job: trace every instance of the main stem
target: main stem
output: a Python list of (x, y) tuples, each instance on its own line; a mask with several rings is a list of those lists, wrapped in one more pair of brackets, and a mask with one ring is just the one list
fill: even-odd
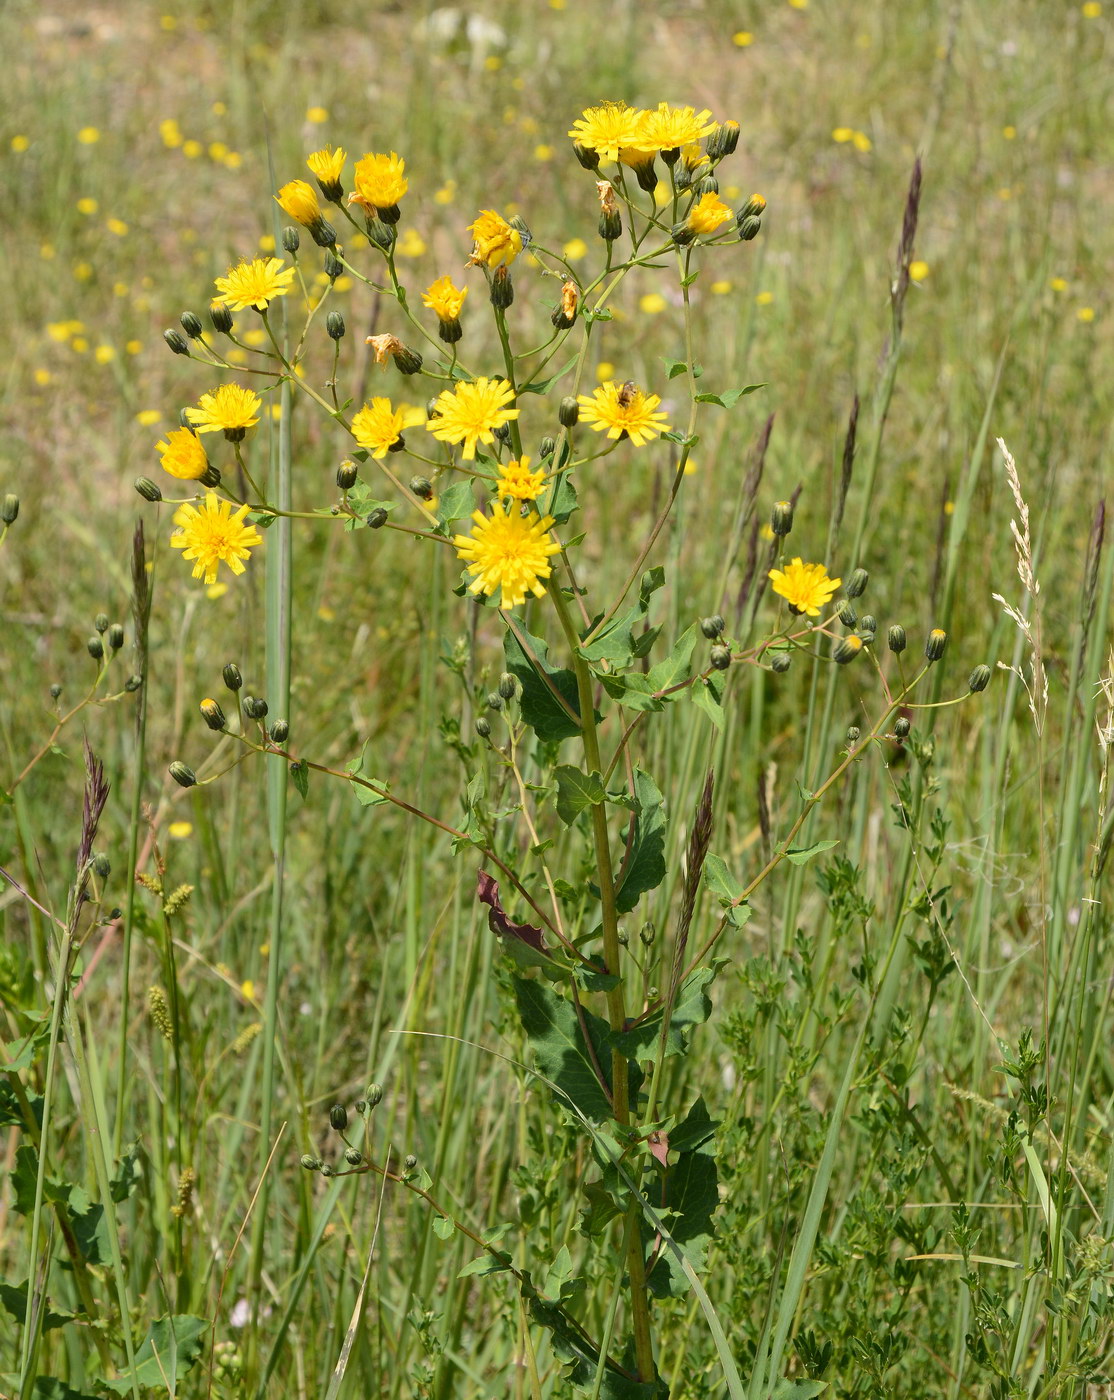
[[(626, 1018), (624, 990), (620, 974), (620, 947), (614, 876), (604, 804), (592, 806), (592, 826), (601, 902), (602, 935), (607, 972), (619, 979), (606, 993), (609, 1026), (614, 1031), (622, 1031)], [(655, 1374), (654, 1353), (641, 1238), (639, 1201), (635, 1196), (628, 1207), (624, 1232), (627, 1243), (626, 1262), (630, 1283), (630, 1305), (639, 1380), (652, 1380)], [(579, 640), (560, 584), (551, 576), (548, 589), (565, 636), (576, 677), (582, 739), (588, 771), (602, 773), (602, 767), (589, 667), (579, 651)], [(631, 1122), (627, 1057), (613, 1047), (611, 1069), (612, 1108), (616, 1121), (625, 1127)]]

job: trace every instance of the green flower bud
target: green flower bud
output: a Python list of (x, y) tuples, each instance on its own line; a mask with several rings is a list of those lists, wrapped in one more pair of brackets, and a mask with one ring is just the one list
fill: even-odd
[(646, 920), (640, 929), (639, 934), (640, 940), (644, 946), (649, 947), (654, 943), (656, 936), (656, 927), (652, 921)]
[(708, 193), (719, 194), (719, 183), (715, 176), (709, 173), (704, 175), (692, 185), (693, 194), (698, 197)]
[(833, 647), (832, 658), (837, 664), (844, 665), (855, 659), (863, 649), (864, 645), (863, 639), (855, 635), (851, 635), (838, 640)]
[(491, 710), (497, 712), (502, 710), (504, 703), (503, 697), (498, 691), (488, 692), (486, 699), (486, 706)]
[(558, 413), (559, 422), (564, 427), (570, 429), (578, 424), (579, 414), (579, 406), (577, 398), (571, 395), (566, 395), (560, 401)]
[(346, 1162), (349, 1166), (356, 1167), (362, 1164), (363, 1159), (362, 1154), (358, 1149), (349, 1147), (345, 1150), (344, 1157)]
[(282, 230), (281, 243), (284, 250), (291, 255), (297, 254), (300, 247), (300, 232), (296, 226), (287, 226)]
[(427, 477), (416, 475), (410, 479), (409, 489), (420, 499), (428, 501), (432, 498), (433, 492), (432, 486)]
[(623, 228), (621, 214), (618, 209), (601, 211), (598, 226), (599, 236), (606, 241), (614, 241), (621, 236)]
[(218, 333), (227, 334), (231, 331), (233, 324), (233, 314), (228, 306), (221, 302), (213, 301), (209, 307), (209, 317), (214, 330)]
[(335, 341), (339, 341), (344, 337), (346, 330), (344, 319), (342, 313), (338, 311), (330, 311), (326, 319), (327, 335)]
[(329, 1163), (322, 1163), (318, 1169), (323, 1177), (328, 1178), (332, 1178), (335, 1174), (335, 1169)]
[(208, 727), (215, 732), (222, 731), (226, 725), (226, 717), (220, 704), (212, 697), (201, 700), (199, 708), (203, 718)]
[(713, 161), (717, 161), (734, 152), (737, 147), (740, 133), (739, 123), (730, 120), (718, 126), (706, 140), (706, 152), (709, 159)]
[(321, 1163), (319, 1159), (309, 1154), (303, 1154), (300, 1159), (300, 1163), (303, 1169), (316, 1172), (320, 1169)]
[(850, 628), (854, 628), (857, 622), (857, 615), (848, 601), (842, 601), (837, 610), (837, 615), (838, 619), (843, 626)]
[(711, 666), (718, 670), (726, 670), (730, 666), (732, 658), (730, 649), (723, 645), (716, 645), (711, 648), (710, 655)]
[(770, 662), (771, 668), (775, 673), (783, 674), (789, 670), (791, 665), (791, 658), (786, 652), (779, 652), (772, 657)]
[(242, 705), (245, 713), (249, 719), (258, 720), (264, 719), (268, 712), (268, 705), (265, 699), (248, 695), (243, 698)]
[(325, 254), (323, 270), (331, 282), (335, 281), (344, 271), (344, 264), (336, 254), (330, 250)]
[(162, 500), (162, 492), (158, 485), (148, 477), (141, 477), (136, 479), (134, 484), (137, 491), (144, 499), (152, 503), (156, 503)]
[(421, 355), (412, 349), (404, 345), (400, 345), (398, 349), (392, 352), (395, 365), (403, 375), (413, 375), (421, 370), (423, 361)]
[(552, 457), (556, 447), (556, 442), (553, 437), (546, 435), (541, 441), (539, 448), (539, 454), (540, 458), (544, 459)]
[(0, 520), (6, 526), (12, 526), (19, 515), (20, 500), (17, 495), (10, 493), (5, 495), (0, 506)]
[(794, 513), (794, 506), (792, 502), (787, 500), (775, 502), (772, 510), (771, 519), (771, 528), (774, 535), (780, 538), (788, 535), (792, 529)]
[(189, 788), (197, 784), (196, 774), (184, 762), (174, 761), (169, 766), (168, 770), (174, 781), (184, 788)]
[(368, 1105), (364, 1099), (358, 1099), (354, 1105), (355, 1110), (358, 1114), (362, 1115), (367, 1112)]
[(909, 735), (911, 727), (910, 720), (906, 717), (902, 716), (895, 721), (894, 728), (895, 737), (899, 739), (904, 739)]
[(335, 229), (326, 219), (320, 218), (311, 225), (309, 230), (316, 245), (325, 248), (331, 248), (335, 246), (337, 237)]
[(456, 344), (462, 337), (463, 333), (461, 321), (456, 316), (438, 320), (438, 334), (440, 339), (447, 344)]
[(163, 338), (172, 352), (179, 355), (186, 355), (190, 354), (187, 341), (177, 329), (172, 328), (164, 331)]
[(239, 690), (243, 685), (242, 675), (239, 668), (235, 663), (230, 662), (225, 664), (222, 674), (225, 687), (234, 692)]
[(369, 1111), (373, 1109), (381, 1102), (383, 1095), (383, 1089), (378, 1083), (370, 1083), (366, 1092), (366, 1098)]
[(507, 701), (515, 699), (518, 694), (518, 680), (512, 673), (503, 672), (500, 677), (498, 685), (498, 690), (501, 697)]
[(414, 1171), (418, 1164), (418, 1160), (416, 1156), (412, 1154), (408, 1154), (404, 1159), (403, 1164), (403, 1171), (410, 1172)]
[(348, 1121), (348, 1115), (345, 1106), (341, 1104), (334, 1104), (330, 1110), (329, 1117), (330, 1124), (333, 1129), (337, 1131), (342, 1131), (346, 1129)]
[(696, 233), (689, 225), (687, 221), (680, 221), (672, 226), (671, 233), (672, 240), (678, 246), (684, 246), (692, 242), (696, 238)]
[(746, 218), (762, 215), (767, 206), (767, 202), (761, 194), (754, 194), (738, 212), (737, 219), (741, 221)]
[(91, 868), (93, 872), (99, 879), (104, 880), (108, 878), (111, 873), (111, 863), (108, 857), (102, 853), (96, 853), (91, 860)]
[(283, 744), (287, 741), (289, 734), (289, 724), (287, 720), (283, 719), (276, 719), (271, 725), (269, 731), (269, 736), (273, 744)]
[(490, 738), (491, 728), (489, 721), (485, 717), (481, 716), (475, 720), (474, 728), (478, 736), (484, 739)]
[(875, 616), (870, 614), (866, 614), (861, 618), (860, 625), (860, 631), (864, 633), (869, 633), (874, 634), (877, 630), (877, 620)]
[(109, 617), (102, 612), (97, 614), (94, 620), (94, 625), (97, 632), (103, 635), (108, 630), (109, 624)]
[(852, 745), (858, 742), (861, 736), (861, 731), (859, 727), (855, 725), (850, 725), (847, 730), (845, 738), (848, 745)]
[(58, 683), (53, 683), (50, 687), (49, 693), (54, 700), (60, 699), (63, 689), (62, 685)]
[(509, 269), (505, 264), (497, 267), (491, 277), (490, 292), (490, 301), (494, 308), (501, 309), (506, 309), (513, 303), (514, 295), (514, 289)]
[(990, 667), (984, 664), (980, 664), (973, 670), (969, 679), (969, 690), (974, 693), (984, 691), (988, 685), (992, 675)]
[(107, 632), (106, 636), (110, 649), (115, 652), (119, 650), (123, 645), (125, 638), (123, 626), (119, 623), (115, 623), (110, 626)]
[(714, 640), (722, 634), (726, 625), (725, 620), (722, 616), (717, 614), (702, 619), (699, 626), (706, 639)]
[[(387, 251), (392, 248), (397, 238), (397, 234), (390, 221), (385, 221), (388, 209), (379, 209), (378, 214), (383, 217), (366, 220), (366, 226), (367, 234), (371, 242), (382, 250)], [(393, 206), (394, 210), (398, 211), (398, 206)]]
[(131, 675), (125, 683), (124, 690), (129, 693), (133, 693), (141, 688), (143, 683), (143, 678), (139, 675)]
[(574, 153), (581, 166), (588, 171), (597, 171), (600, 163), (600, 155), (595, 149), (585, 146), (578, 142), (574, 142), (573, 147)]
[(862, 568), (855, 568), (845, 585), (845, 595), (852, 599), (860, 596), (865, 592), (869, 579), (868, 571)]
[(761, 230), (761, 219), (753, 215), (740, 220), (738, 224), (739, 237), (743, 241), (752, 241)]
[(930, 632), (925, 645), (925, 655), (930, 663), (936, 662), (943, 656), (947, 641), (947, 634), (944, 630), (936, 628)]
[(93, 635), (87, 640), (87, 649), (91, 657), (95, 660), (102, 660), (104, 653), (104, 648), (100, 636)]
[(358, 468), (356, 463), (349, 459), (345, 459), (337, 469), (336, 478), (337, 487), (345, 491), (351, 489), (355, 484), (358, 478)]
[(187, 336), (191, 339), (200, 339), (204, 333), (203, 325), (199, 317), (191, 311), (181, 313), (180, 323)]
[(221, 474), (218, 469), (209, 463), (205, 471), (199, 479), (200, 484), (208, 488), (215, 488), (221, 484)]
[(369, 528), (376, 530), (382, 528), (387, 521), (388, 517), (388, 511), (383, 507), (377, 507), (368, 514), (366, 521)]
[(888, 646), (893, 653), (899, 654), (906, 649), (907, 641), (905, 629), (899, 624), (894, 624), (888, 630)]

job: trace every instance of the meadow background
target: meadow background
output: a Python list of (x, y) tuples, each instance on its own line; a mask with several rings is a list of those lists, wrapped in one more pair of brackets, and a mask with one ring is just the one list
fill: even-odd
[[(510, 1222), (506, 1248), (543, 1260), (575, 1234), (584, 1161), (524, 1073), (481, 1047), (522, 1059), (498, 948), (474, 899), (475, 863), (389, 809), (362, 809), (342, 783), (290, 796), (276, 1098), (280, 1122), (262, 1241), (266, 1314), (244, 1325), (248, 1240), (230, 1256), (259, 1179), (259, 1100), (272, 871), (263, 764), (246, 764), (189, 793), (166, 776), (176, 758), (204, 771), (212, 745), (196, 709), (234, 659), (257, 694), (264, 685), (262, 567), (216, 590), (195, 583), (167, 545), (171, 522), (135, 495), (134, 478), (158, 475), (154, 442), (211, 381), (161, 339), (236, 259), (274, 248), (273, 190), (323, 144), (404, 153), (411, 179), (398, 262), (414, 292), (465, 262), (478, 208), (516, 212), (579, 267), (598, 257), (595, 193), (565, 134), (583, 107), (604, 98), (692, 103), (742, 125), (725, 195), (769, 201), (758, 240), (716, 254), (693, 292), (707, 383), (765, 385), (705, 426), (661, 562), (667, 638), (706, 613), (738, 609), (751, 529), (800, 487), (791, 552), (872, 574), (864, 607), (907, 628), (916, 655), (930, 626), (950, 633), (935, 694), (960, 695), (976, 663), (1025, 665), (1029, 644), (990, 593), (1023, 606), (1009, 521), (1018, 514), (993, 439), (1010, 445), (1030, 510), (1049, 707), (1039, 735), (1018, 678), (999, 670), (984, 695), (914, 720), (915, 745), (865, 757), (809, 826), (842, 842), (832, 863), (782, 869), (763, 888), (715, 989), (716, 1014), (674, 1088), (720, 1119), (720, 1225), (704, 1279), (741, 1368), (766, 1343), (851, 1047), (868, 1016), (875, 1032), (854, 1082), (783, 1369), (841, 1396), (1088, 1396), (1109, 1393), (1114, 1299), (1110, 920), (1101, 873), (1111, 835), (1096, 722), (1109, 723), (1111, 547), (1100, 548), (1114, 417), (1114, 320), (1110, 301), (1114, 12), (1100, 4), (1004, 3), (488, 3), (451, 11), (418, 4), (9, 4), (2, 6), (0, 492), (18, 493), (21, 509), (0, 550), (0, 867), (0, 981), (7, 1058), (0, 1274), (13, 1291), (28, 1278), (28, 1219), (19, 1175), (20, 1101), (42, 1078), (16, 1051), (51, 1004), (49, 919), (27, 898), (64, 917), (81, 825), (83, 729), (112, 786), (96, 846), (112, 863), (81, 959), (81, 1009), (116, 1154), (140, 1143), (120, 1219), (136, 1339), (169, 1311), (214, 1321), (179, 1395), (326, 1395), (375, 1238), (364, 1319), (339, 1396), (564, 1395), (559, 1366), (505, 1283), (456, 1277), (475, 1249), (434, 1235), (422, 1204), (369, 1178), (330, 1183), (298, 1166), (301, 1153), (336, 1155), (328, 1109), (382, 1083), (373, 1142), (416, 1155), (456, 1213), (479, 1229)], [(457, 820), (475, 699), (444, 661), (463, 645), (487, 690), (501, 667), (495, 643), (400, 539), (321, 528), (296, 537), (291, 745), (338, 768), (361, 753), (410, 800)], [(649, 751), (668, 797), (675, 871), (707, 762), (718, 768), (714, 847), (744, 881), (763, 861), (762, 801), (781, 827), (879, 697), (869, 671), (735, 675), (729, 726), (719, 735), (687, 708), (665, 715)], [(131, 674), (131, 537), (142, 517), (154, 560), (146, 758), (137, 772), (134, 696), (87, 708), (57, 736), (55, 718), (85, 692), (96, 670), (85, 649), (98, 612), (128, 633), (109, 691)], [(665, 447), (609, 463), (585, 502), (584, 563), (607, 596), (671, 479)], [(629, 278), (592, 355), (668, 398), (662, 358), (682, 355), (676, 286), (649, 269)], [(676, 1397), (724, 1394), (722, 1372), (694, 1302), (663, 1303), (660, 1368)], [(90, 1108), (67, 1061), (49, 1172), (101, 1199), (89, 1154)], [(348, 393), (403, 392), (396, 373), (373, 381), (362, 335), (396, 328), (366, 288), (342, 284)], [(194, 893), (164, 927), (158, 899), (139, 889), (129, 982), (121, 981), (119, 927), (137, 789), (139, 870)], [(40, 1371), (85, 1395), (99, 1373), (96, 1329), (76, 1322), (45, 1333)], [(890, 288), (911, 166), (919, 154), (925, 178), (899, 358), (891, 337)], [(318, 421), (294, 416), (295, 476), (331, 500), (339, 447)], [(863, 403), (841, 552), (826, 556), (848, 415)], [(0, 1392), (14, 1391), (21, 1332), (11, 1291), (0, 1316)], [(181, 1041), (170, 1046), (151, 1021), (149, 986), (180, 998)], [(679, 892), (672, 878), (637, 913), (666, 929)], [(742, 487), (769, 416), (774, 418), (753, 512)], [(116, 1306), (111, 1262), (93, 1261), (90, 1288), (109, 1313)], [(615, 1278), (589, 1265), (586, 1311), (605, 1309)], [(71, 1274), (56, 1262), (49, 1295), (59, 1309), (80, 1304)], [(896, 929), (902, 953), (879, 997), (872, 970)], [(515, 312), (529, 318), (528, 270), (521, 268)]]

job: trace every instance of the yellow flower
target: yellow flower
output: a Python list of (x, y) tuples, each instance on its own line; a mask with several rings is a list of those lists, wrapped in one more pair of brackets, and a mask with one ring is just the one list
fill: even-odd
[(773, 569), (768, 572), (775, 593), (786, 599), (792, 611), (814, 617), (819, 615), (821, 609), (828, 604), (841, 582), (840, 578), (829, 578), (824, 564), (804, 564), (800, 557), (795, 557), (785, 570)]
[(171, 547), (183, 550), (183, 559), (194, 561), (193, 577), (209, 584), (216, 583), (219, 562), (225, 562), (234, 574), (242, 574), (251, 549), (262, 544), (262, 535), (252, 526), (244, 523), (249, 507), (245, 504), (233, 512), (231, 502), (220, 500), (214, 493), (208, 492), (199, 510), (190, 504), (182, 504), (174, 514), (173, 521), (180, 528), (170, 539)]
[(323, 193), (329, 199), (338, 200), (342, 192), (341, 177), (346, 160), (346, 151), (342, 148), (333, 149), (331, 145), (308, 155), (307, 166), (314, 175)]
[(318, 105), (309, 107), (306, 114), (306, 120), (312, 124), (321, 124), (327, 121), (329, 114), (327, 109)]
[(178, 122), (172, 118), (165, 118), (159, 122), (159, 132), (164, 145), (172, 149), (182, 145), (183, 139)]
[(732, 211), (719, 197), (717, 193), (707, 192), (690, 209), (686, 222), (690, 230), (697, 235), (711, 235), (732, 217)]
[(316, 191), (306, 182), (300, 179), (288, 182), (281, 187), (275, 198), (285, 213), (306, 228), (311, 228), (319, 224), (322, 218), (321, 210)]
[(218, 295), (213, 299), (236, 311), (252, 308), (264, 311), (271, 300), (288, 293), (295, 274), (294, 268), (285, 268), (282, 258), (272, 257), (266, 259), (258, 258), (243, 262), (229, 270), (226, 276), (214, 279)]
[(442, 391), (435, 402), (434, 415), (425, 426), (440, 442), (463, 443), (463, 460), (474, 460), (477, 442), (492, 443), (494, 429), (519, 416), (519, 409), (504, 407), (514, 399), (514, 391), (506, 380), (481, 377), (473, 381), (458, 384), (455, 389)]
[(623, 102), (607, 102), (587, 108), (567, 134), (578, 144), (596, 152), (601, 160), (618, 161), (620, 148), (641, 146), (640, 123), (643, 113)]
[(492, 268), (510, 264), (522, 250), (523, 242), (521, 233), (496, 212), (491, 210), (483, 210), (468, 228), (474, 239), (474, 250), (468, 265), (485, 264)]
[(197, 408), (186, 408), (186, 415), (199, 433), (223, 431), (230, 441), (240, 441), (248, 428), (257, 425), (261, 402), (259, 396), (237, 384), (220, 385), (210, 394), (202, 394)]
[(509, 498), (522, 502), (530, 502), (536, 500), (542, 489), (546, 475), (544, 467), (532, 473), (529, 468), (530, 456), (523, 455), (520, 459), (512, 459), (502, 466), (497, 484), (497, 493), (500, 498)]
[(491, 595), (501, 588), (500, 606), (505, 609), (522, 605), (528, 592), (539, 598), (546, 592), (542, 580), (548, 578), (552, 571), (548, 559), (561, 548), (548, 532), (554, 521), (552, 516), (540, 517), (532, 512), (524, 518), (516, 507), (509, 512), (498, 502), (493, 505), (490, 519), (477, 510), (472, 516), (474, 524), (471, 536), (455, 535), (453, 541), (459, 557), (465, 561), (474, 580), (469, 586), (469, 592)]
[(580, 395), (578, 399), (582, 420), (596, 431), (606, 431), (609, 438), (619, 440), (625, 433), (636, 446), (642, 446), (670, 429), (665, 412), (655, 412), (661, 401), (659, 396), (645, 393), (630, 381), (621, 385), (613, 379), (602, 384), (590, 395)]
[(697, 111), (691, 106), (673, 107), (662, 101), (657, 108), (641, 114), (637, 137), (633, 144), (647, 151), (675, 150), (705, 138), (715, 130), (716, 124), (708, 110)]
[(80, 129), (77, 134), (77, 139), (81, 144), (88, 145), (95, 144), (100, 138), (100, 131), (95, 127), (91, 126), (87, 126)]
[(449, 275), (444, 275), (431, 284), (422, 297), (424, 305), (433, 310), (441, 321), (450, 321), (458, 319), (467, 293), (467, 288), (457, 288)]
[(401, 405), (396, 411), (387, 397), (373, 397), (371, 401), (353, 416), (351, 431), (359, 446), (369, 452), (375, 460), (381, 460), (394, 445), (400, 442), (404, 429), (422, 421), (422, 411)]
[(195, 480), (204, 475), (209, 466), (204, 448), (196, 435), (189, 428), (181, 427), (167, 433), (166, 440), (157, 443), (157, 449), (161, 455), (161, 465), (170, 475), (182, 480)]
[(912, 281), (917, 282), (922, 282), (930, 275), (930, 266), (926, 261), (918, 259), (913, 261), (909, 265), (909, 275)]
[(348, 199), (349, 204), (359, 204), (373, 218), (380, 211), (393, 212), (408, 189), (408, 182), (404, 175), (405, 161), (392, 151), (388, 154), (367, 154), (357, 163), (354, 173), (354, 189)]
[(640, 299), (639, 304), (640, 310), (647, 314), (656, 314), (665, 310), (668, 304), (665, 298), (658, 292), (644, 294)]
[(562, 253), (565, 259), (571, 263), (582, 259), (587, 255), (588, 247), (584, 240), (580, 238), (574, 238), (563, 245)]

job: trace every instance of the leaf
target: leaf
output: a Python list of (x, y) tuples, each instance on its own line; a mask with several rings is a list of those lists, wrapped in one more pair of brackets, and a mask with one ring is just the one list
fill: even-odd
[(489, 927), (500, 939), (507, 951), (528, 950), (535, 955), (517, 959), (524, 965), (546, 965), (552, 960), (540, 929), (532, 925), (516, 923), (509, 919), (500, 902), (498, 881), (482, 870), (478, 872), (477, 897), (480, 902), (488, 906)]
[(36, 1400), (99, 1400), (99, 1398), (83, 1391), (76, 1391), (64, 1382), (56, 1378), (41, 1376), (35, 1380), (34, 1389), (32, 1393)]
[[(347, 493), (348, 505), (356, 517), (346, 520), (344, 529), (349, 532), (365, 526), (367, 517), (373, 510), (382, 509), (389, 513), (397, 509), (397, 502), (374, 498), (370, 487), (360, 478), (356, 483)], [(359, 458), (361, 453), (350, 454)]]
[(554, 771), (557, 783), (557, 797), (556, 806), (559, 817), (567, 826), (571, 826), (581, 814), (589, 808), (603, 804), (606, 795), (601, 776), (597, 771), (586, 775), (579, 769), (571, 765), (562, 764), (557, 766)]
[(653, 690), (659, 691), (684, 681), (688, 677), (691, 657), (696, 643), (698, 628), (694, 623), (678, 639), (669, 655), (651, 668), (648, 674), (648, 681)]
[(119, 1161), (116, 1171), (110, 1182), (110, 1194), (113, 1203), (120, 1203), (127, 1199), (137, 1190), (143, 1176), (140, 1155), (140, 1143), (136, 1141), (128, 1145)]
[(665, 571), (663, 566), (654, 566), (643, 573), (640, 585), (639, 598), (644, 610), (652, 594), (662, 588), (665, 582)]
[[(135, 1376), (140, 1386), (150, 1387), (174, 1395), (177, 1391), (180, 1378), (194, 1365), (202, 1351), (202, 1338), (211, 1325), (208, 1319), (189, 1315), (163, 1316), (152, 1323), (143, 1342), (135, 1353)], [(133, 1384), (130, 1374), (115, 1380), (104, 1379), (97, 1382), (123, 1396), (133, 1391)]]
[(710, 853), (706, 856), (703, 872), (704, 883), (718, 900), (726, 918), (736, 927), (741, 927), (749, 921), (752, 911), (749, 903), (740, 900), (743, 886), (731, 873), (721, 857)]
[(611, 1119), (610, 1081), (606, 1092), (596, 1071), (596, 1063), (606, 1079), (610, 1071), (610, 1055), (604, 1050), (609, 1032), (607, 1024), (587, 1011), (582, 1014), (595, 1052), (594, 1059), (587, 1046), (573, 1004), (538, 981), (515, 977), (513, 981), (519, 1016), (539, 1070), (562, 1092), (557, 1101), (564, 1102), (563, 1095), (590, 1121), (602, 1122)]
[(308, 763), (304, 760), (290, 763), (289, 770), (293, 784), (304, 801), (307, 797), (308, 787)]
[(452, 1237), (454, 1233), (454, 1226), (452, 1221), (447, 1217), (440, 1215), (436, 1215), (433, 1220), (432, 1227), (436, 1235), (442, 1240), (446, 1240)]
[(464, 478), (449, 485), (439, 496), (435, 514), (439, 524), (439, 533), (449, 535), (452, 522), (471, 515), (475, 508), (475, 500), (472, 479)]
[(832, 849), (840, 843), (837, 839), (826, 839), (805, 848), (791, 848), (785, 852), (787, 860), (796, 865), (802, 865), (816, 856)]
[[(0, 1281), (0, 1303), (21, 1327), (25, 1325), (27, 1314), (27, 1298), (28, 1288), (26, 1280), (16, 1286), (4, 1281)], [(67, 1311), (59, 1311), (52, 1309), (48, 1303), (42, 1317), (41, 1328), (45, 1331), (61, 1327), (74, 1320), (77, 1314)], [(38, 1306), (43, 1307), (40, 1299)]]
[(619, 704), (626, 708), (638, 711), (659, 711), (665, 708), (665, 702), (653, 693), (654, 689), (647, 677), (637, 672), (622, 675), (596, 673), (606, 693)]
[(644, 617), (644, 606), (637, 604), (620, 617), (612, 620), (603, 631), (589, 643), (583, 644), (578, 648), (582, 656), (590, 662), (608, 661), (617, 667), (622, 667), (630, 663), (634, 653), (634, 643), (632, 639), (632, 627)]
[(583, 1289), (584, 1279), (573, 1277), (573, 1265), (571, 1255), (567, 1245), (562, 1245), (546, 1274), (544, 1281), (538, 1287), (539, 1296), (547, 1302), (563, 1303)]
[(579, 358), (579, 352), (571, 357), (564, 366), (546, 379), (534, 381), (518, 388), (517, 392), (519, 396), (529, 393), (536, 394), (545, 394), (565, 375), (574, 368)]
[(462, 1267), (456, 1277), (461, 1278), (472, 1276), (483, 1276), (506, 1271), (510, 1267), (511, 1257), (501, 1252), (497, 1255), (485, 1253)]
[(666, 821), (663, 796), (653, 781), (643, 770), (635, 769), (635, 830), (616, 891), (616, 907), (621, 914), (633, 909), (643, 894), (659, 885), (666, 874), (665, 855)]
[[(386, 796), (363, 784), (354, 782), (350, 785), (358, 803), (364, 807), (371, 807), (380, 805), (389, 800)], [(360, 756), (348, 765), (345, 771), (351, 776), (365, 778), (369, 781), (375, 781), (384, 789), (390, 788), (388, 783), (372, 779), (362, 771), (364, 760), (370, 740), (365, 740)]]
[[(560, 740), (580, 734), (579, 713), (576, 678), (573, 670), (553, 667), (548, 663), (548, 645), (543, 641), (534, 637), (524, 628), (520, 628), (531, 654), (527, 655), (514, 632), (508, 628), (503, 641), (507, 670), (516, 676), (522, 687), (520, 701), (522, 716), (542, 741)], [(564, 699), (572, 716), (556, 699), (550, 687)]]
[[(698, 1097), (686, 1118), (671, 1134), (670, 1149), (675, 1149), (678, 1142), (691, 1142), (697, 1145), (680, 1152), (676, 1163), (664, 1172), (662, 1204), (668, 1211), (668, 1232), (696, 1273), (706, 1268), (707, 1248), (714, 1234), (712, 1219), (719, 1204), (718, 1179), (715, 1157), (714, 1125), (709, 1117), (703, 1099)], [(649, 1270), (647, 1283), (656, 1297), (679, 1296), (689, 1291), (691, 1284), (679, 1261), (671, 1252), (663, 1249)], [(652, 1244), (657, 1239), (652, 1227), (643, 1220), (643, 1238)]]
[[(682, 1054), (687, 1047), (686, 1035), (694, 1025), (706, 1022), (713, 1006), (707, 991), (723, 964), (721, 959), (712, 966), (696, 968), (679, 987), (666, 1035), (665, 1055)], [(627, 1030), (611, 1033), (610, 1043), (629, 1059), (644, 1060), (654, 1057), (660, 1040), (665, 1008), (660, 1008)]]
[[(688, 372), (688, 362), (683, 360), (673, 360), (662, 356), (662, 361), (667, 369), (668, 378), (672, 380)], [(703, 375), (703, 367), (698, 363), (693, 363), (693, 378), (698, 379)]]
[[(556, 525), (564, 525), (579, 507), (577, 494), (571, 475), (565, 471), (557, 479), (547, 513), (552, 516)], [(568, 548), (577, 541), (567, 541), (565, 547)]]
[(718, 729), (723, 729), (724, 715), (722, 701), (724, 687), (723, 672), (714, 672), (709, 676), (698, 679), (688, 691), (693, 704), (708, 716)]
[(778, 1381), (770, 1395), (770, 1400), (812, 1400), (828, 1388), (828, 1382), (821, 1380), (810, 1380), (802, 1379), (794, 1380), (783, 1378)]
[(765, 387), (765, 383), (758, 383), (738, 389), (725, 391), (721, 394), (708, 393), (696, 394), (695, 401), (699, 403), (712, 403), (725, 408), (730, 408), (741, 398), (752, 393), (761, 388)]

